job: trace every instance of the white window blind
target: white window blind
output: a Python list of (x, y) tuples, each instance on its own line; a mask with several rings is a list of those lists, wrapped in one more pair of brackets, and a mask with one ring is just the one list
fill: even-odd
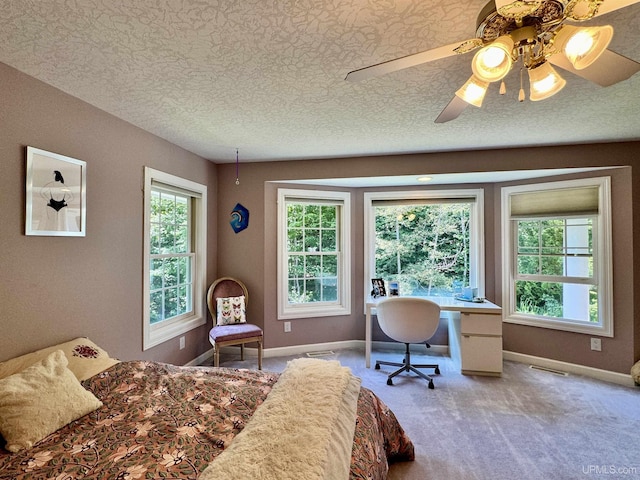
[(596, 185), (574, 188), (552, 189), (515, 193), (510, 196), (511, 207), (510, 212), (512, 218), (520, 218), (541, 216), (564, 215), (588, 215), (597, 214), (599, 209), (599, 189)]

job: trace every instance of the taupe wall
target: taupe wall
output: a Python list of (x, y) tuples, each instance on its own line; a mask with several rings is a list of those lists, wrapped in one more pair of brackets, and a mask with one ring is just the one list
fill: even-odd
[[(567, 167), (626, 166), (592, 174), (597, 175), (606, 174), (612, 177), (614, 219), (613, 224), (615, 338), (602, 338), (602, 352), (592, 352), (588, 335), (507, 324), (504, 329), (504, 349), (628, 374), (631, 365), (640, 357), (640, 330), (634, 318), (640, 300), (633, 287), (633, 279), (640, 274), (637, 256), (633, 255), (634, 247), (639, 249), (638, 214), (632, 207), (639, 199), (637, 159), (640, 152), (640, 143), (605, 144), (379, 157), (244, 164), (240, 167), (240, 185), (235, 185), (235, 165), (218, 165), (219, 193), (219, 218), (226, 218), (236, 202), (240, 202), (251, 211), (249, 229), (236, 235), (222, 224), (219, 231), (219, 274), (237, 275), (247, 283), (252, 293), (249, 315), (265, 327), (265, 347), (270, 348), (302, 344), (311, 344), (364, 338), (363, 289), (363, 234), (362, 215), (363, 189), (352, 189), (353, 221), (352, 312), (350, 316), (292, 320), (292, 333), (284, 333), (282, 323), (276, 319), (276, 200), (277, 182), (338, 177), (356, 177), (376, 175), (417, 175), (431, 173), (558, 168)], [(486, 282), (486, 296), (501, 304), (500, 184), (485, 184)], [(538, 181), (558, 180), (551, 176)], [(381, 332), (373, 332), (382, 340)]]
[[(213, 281), (216, 269), (216, 165), (0, 63), (0, 162), (1, 169), (0, 246), (0, 361), (22, 353), (80, 336), (88, 336), (115, 356), (124, 359), (151, 359), (181, 364), (190, 361), (209, 348), (206, 326), (193, 330), (186, 335), (186, 348), (179, 351), (178, 338), (147, 351), (142, 352), (142, 256), (143, 220), (141, 182), (145, 165), (208, 185), (209, 235), (208, 280)], [(25, 201), (25, 149), (28, 145), (87, 161), (87, 225), (85, 238), (24, 236)]]

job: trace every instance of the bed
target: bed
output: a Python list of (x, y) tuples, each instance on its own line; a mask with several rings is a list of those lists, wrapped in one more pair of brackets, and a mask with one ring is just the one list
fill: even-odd
[[(148, 361), (117, 361), (87, 339), (76, 339), (63, 347), (56, 346), (12, 365), (7, 362), (0, 364), (0, 430), (7, 437), (6, 418), (15, 417), (6, 393), (10, 388), (5, 383), (47, 362), (69, 363), (49, 368), (71, 376), (91, 398), (90, 412), (61, 426), (33, 444), (0, 439), (0, 479), (138, 479), (161, 478), (195, 479), (223, 478), (224, 464), (234, 466), (234, 478), (339, 478), (335, 472), (339, 446), (347, 460), (344, 479), (385, 479), (389, 462), (414, 460), (413, 446), (392, 412), (373, 392), (361, 386), (349, 372), (345, 374), (345, 391), (351, 389), (354, 417), (349, 420), (345, 398), (320, 390), (321, 386), (335, 383), (336, 373), (346, 371), (338, 363), (320, 360), (292, 362), (282, 374), (249, 370), (206, 367), (184, 367)], [(32, 392), (28, 395), (37, 410), (56, 402), (46, 392)], [(331, 428), (321, 429), (315, 413), (334, 408), (343, 416), (326, 419)], [(324, 453), (312, 467), (316, 471), (302, 472), (306, 464), (312, 464), (314, 441)], [(315, 388), (309, 372), (311, 368), (323, 367)], [(349, 439), (349, 448), (340, 447), (342, 440), (334, 435), (341, 430)], [(274, 421), (266, 414), (278, 411), (286, 417)], [(65, 400), (63, 411), (70, 405), (83, 402)], [(306, 436), (312, 431), (325, 433), (314, 437)], [(289, 438), (287, 445), (280, 445), (278, 440)], [(304, 408), (295, 411), (296, 401)], [(95, 364), (86, 369), (85, 364), (91, 361)], [(29, 364), (44, 357), (38, 364)]]

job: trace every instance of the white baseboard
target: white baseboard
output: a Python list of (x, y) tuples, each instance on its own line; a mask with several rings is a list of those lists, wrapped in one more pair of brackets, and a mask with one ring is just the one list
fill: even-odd
[(187, 366), (197, 366), (201, 365), (207, 360), (212, 358), (213, 356), (213, 349), (211, 348), (200, 355), (186, 364), (184, 365)]
[[(269, 348), (263, 350), (263, 358), (304, 354), (317, 351), (348, 349), (360, 349), (364, 351), (365, 343), (363, 340), (351, 340), (349, 341), (344, 341), (297, 345), (293, 346)], [(371, 343), (373, 348), (384, 350), (393, 350), (404, 351), (405, 347), (404, 344), (396, 342), (383, 342), (375, 341)], [(447, 345), (432, 345), (429, 350), (433, 353), (444, 354), (448, 354), (449, 350)], [(245, 348), (245, 354), (257, 356), (257, 348)], [(412, 351), (416, 352), (417, 345), (412, 345)], [(233, 350), (226, 350), (223, 348), (220, 352), (230, 352)], [(226, 347), (230, 349), (235, 347)]]
[[(263, 358), (294, 355), (317, 351), (338, 349), (355, 348), (362, 348), (364, 351), (364, 341), (358, 340), (346, 341), (299, 345), (284, 347), (279, 347), (263, 349)], [(201, 365), (206, 361), (213, 358), (213, 349), (210, 349), (185, 365), (189, 366), (194, 366)], [(235, 354), (239, 354), (240, 350), (239, 346), (229, 346), (220, 348), (221, 353)], [(244, 351), (246, 356), (250, 356), (257, 357), (257, 347), (245, 347)]]
[(633, 387), (635, 384), (630, 374), (624, 374), (581, 365), (575, 364), (529, 355), (508, 351), (503, 351), (503, 358), (506, 360), (529, 364), (584, 376), (612, 383)]
[[(295, 355), (318, 351), (353, 348), (360, 348), (364, 349), (364, 341), (360, 340), (352, 340), (348, 341), (331, 342), (312, 344), (306, 344), (293, 346), (269, 348), (264, 350), (263, 355), (265, 358), (282, 356)], [(257, 350), (256, 350), (255, 354), (257, 355)]]
[[(269, 348), (263, 350), (263, 358), (296, 355), (325, 350), (356, 349), (360, 349), (364, 351), (366, 343), (362, 340), (351, 340), (349, 341), (344, 341), (297, 345), (293, 346)], [(371, 346), (375, 349), (404, 351), (404, 344), (396, 342), (388, 342), (374, 341)], [(189, 366), (201, 365), (213, 356), (213, 349), (208, 350), (187, 364)], [(431, 348), (425, 353), (430, 353), (448, 355), (449, 349), (447, 345), (431, 345)], [(235, 354), (239, 353), (239, 347), (235, 346), (229, 346), (221, 348), (221, 353), (230, 353)], [(253, 347), (245, 347), (245, 355), (257, 357), (257, 348)], [(412, 345), (412, 352), (416, 352), (417, 345)]]
[[(635, 387), (635, 383), (630, 374), (625, 374), (535, 356), (509, 351), (503, 351), (503, 359), (516, 362), (530, 364), (574, 374), (580, 375), (625, 386)], [(303, 354), (316, 351), (352, 348), (364, 350), (365, 344), (363, 340), (344, 341), (310, 344), (264, 349), (263, 358)], [(382, 350), (391, 350), (404, 351), (404, 344), (396, 342), (389, 342), (373, 341), (372, 348)], [(185, 365), (194, 366), (201, 365), (213, 357), (213, 348), (205, 352)], [(432, 345), (429, 352), (445, 355), (449, 354), (449, 347), (445, 345)], [(239, 353), (239, 347), (223, 347), (220, 352), (231, 353)], [(245, 347), (245, 355), (257, 357), (257, 348), (251, 348)]]

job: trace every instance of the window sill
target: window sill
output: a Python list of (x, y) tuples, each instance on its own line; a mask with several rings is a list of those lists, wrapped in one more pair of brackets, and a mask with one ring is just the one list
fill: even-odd
[(290, 308), (283, 312), (278, 312), (278, 320), (288, 320), (300, 318), (304, 318), (336, 316), (343, 316), (350, 315), (351, 311), (350, 307), (340, 306), (342, 305), (335, 306), (319, 305), (312, 308), (307, 306), (296, 308)]
[(184, 319), (178, 322), (174, 322), (165, 326), (160, 326), (150, 329), (151, 331), (145, 332), (143, 351), (149, 349), (174, 338), (198, 327), (206, 323), (206, 318), (201, 315), (194, 315), (194, 316)]
[(574, 321), (565, 319), (551, 320), (540, 317), (535, 317), (515, 314), (504, 318), (504, 322), (509, 323), (550, 329), (608, 337), (613, 337), (612, 329), (607, 325)]

